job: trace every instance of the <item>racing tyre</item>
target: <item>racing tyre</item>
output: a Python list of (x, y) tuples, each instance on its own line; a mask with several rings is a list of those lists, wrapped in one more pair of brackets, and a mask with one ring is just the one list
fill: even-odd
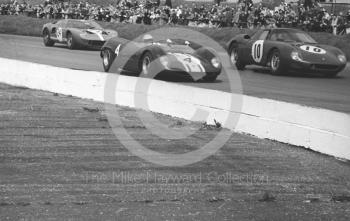
[(153, 61), (153, 57), (151, 53), (150, 52), (146, 52), (142, 57), (141, 61), (140, 59), (139, 70), (139, 75), (141, 75), (141, 74), (145, 76), (149, 75), (149, 67), (152, 61)]
[(43, 41), (45, 46), (49, 47), (53, 46), (55, 42), (50, 38), (50, 34), (48, 29), (44, 29), (43, 34)]
[(271, 54), (270, 58), (271, 74), (275, 75), (279, 75), (283, 74), (286, 70), (282, 63), (281, 56), (279, 50), (274, 50)]
[(338, 72), (332, 72), (325, 75), (325, 77), (329, 78), (333, 78), (338, 77), (336, 76), (340, 73)]
[(67, 45), (69, 49), (74, 49), (76, 48), (76, 44), (72, 34), (69, 32), (67, 34)]
[(243, 70), (245, 68), (246, 64), (242, 62), (240, 58), (239, 59), (238, 50), (238, 46), (234, 44), (233, 47), (232, 45), (229, 52), (231, 64), (237, 66), (235, 67), (239, 70)]
[(102, 61), (103, 67), (105, 72), (108, 72), (115, 58), (115, 56), (112, 50), (111, 50), (107, 48), (105, 49), (103, 49), (102, 54)]

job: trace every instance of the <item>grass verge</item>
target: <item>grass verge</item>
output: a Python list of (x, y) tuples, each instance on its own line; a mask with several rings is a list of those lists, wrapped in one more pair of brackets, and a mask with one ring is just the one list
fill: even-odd
[[(50, 22), (50, 20), (44, 19), (39, 19), (22, 16), (0, 16), (0, 33), (21, 35), (30, 36), (41, 36), (41, 31), (43, 24)], [(105, 28), (117, 30), (120, 36), (127, 39), (133, 39), (142, 34), (147, 32), (165, 26), (153, 25), (131, 24), (112, 23), (104, 22), (99, 23)], [(250, 30), (241, 30), (237, 28), (224, 28), (220, 29), (212, 28), (196, 28), (192, 27), (178, 26), (180, 27), (189, 28), (200, 32), (212, 38), (216, 41), (223, 46), (227, 43), (229, 39), (238, 34), (245, 33), (250, 33), (254, 31)], [(310, 32), (309, 34), (317, 41), (322, 44), (326, 44), (334, 46), (339, 48), (346, 54), (348, 59), (350, 59), (350, 35), (340, 36), (335, 36), (329, 33), (319, 33)]]

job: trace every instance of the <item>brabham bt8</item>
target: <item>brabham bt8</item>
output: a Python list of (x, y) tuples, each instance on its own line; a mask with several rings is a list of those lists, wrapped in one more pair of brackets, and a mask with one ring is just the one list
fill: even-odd
[(89, 20), (64, 19), (45, 24), (43, 27), (42, 32), (43, 39), (45, 46), (52, 46), (56, 43), (61, 43), (67, 45), (69, 49), (81, 48), (100, 49), (103, 44), (109, 39), (113, 37), (118, 36), (117, 32), (113, 30), (105, 30), (97, 23), (95, 21)]
[[(215, 81), (218, 75), (221, 73), (222, 65), (218, 57), (216, 56), (214, 51), (193, 42), (180, 39), (167, 39), (154, 41), (153, 37), (147, 34), (134, 41), (130, 41), (116, 37), (117, 38), (112, 38), (103, 45), (100, 55), (102, 59), (103, 68), (107, 72), (109, 71), (113, 63), (119, 68), (112, 71), (130, 74), (129, 73), (139, 76), (142, 72), (144, 75), (167, 74), (174, 74), (171, 76), (176, 76), (176, 74), (185, 75), (190, 75), (193, 80)], [(157, 65), (156, 70), (150, 71), (150, 67), (151, 63)], [(118, 61), (125, 59), (125, 61), (120, 63), (121, 67), (118, 66)]]
[(334, 77), (345, 68), (347, 61), (345, 54), (339, 49), (332, 46), (317, 43), (310, 35), (300, 30), (284, 28), (261, 29), (252, 35), (239, 35), (230, 40), (227, 46), (229, 55), (232, 63), (240, 70), (244, 69), (246, 65), (254, 64), (261, 66), (266, 66), (271, 68), (271, 73), (277, 75), (286, 73), (292, 71), (301, 73), (318, 74), (329, 77)]

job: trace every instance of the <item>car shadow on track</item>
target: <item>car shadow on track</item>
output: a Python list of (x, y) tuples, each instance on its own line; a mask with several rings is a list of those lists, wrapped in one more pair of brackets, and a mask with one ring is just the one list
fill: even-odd
[[(261, 67), (256, 67), (252, 66), (254, 67), (248, 67), (247, 70), (250, 70), (256, 73), (278, 77), (287, 77), (304, 78), (308, 78), (327, 79), (341, 79), (345, 78), (344, 76), (340, 76), (330, 77), (320, 74), (303, 73), (299, 72), (288, 72), (281, 75), (271, 75), (271, 71), (269, 68)], [(339, 74), (341, 74), (340, 72)]]
[[(164, 72), (166, 73), (160, 73), (156, 75), (153, 79), (169, 82), (178, 83), (220, 83), (223, 81), (216, 79), (215, 81), (209, 82), (201, 79), (197, 80), (194, 80), (189, 74), (179, 73), (170, 73)], [(123, 72), (121, 74), (126, 76), (130, 76), (137, 77), (137, 75), (133, 73)], [(144, 78), (148, 78), (150, 77), (144, 76), (139, 76)]]
[(59, 48), (68, 50), (81, 51), (100, 51), (100, 49), (84, 48), (80, 47), (73, 49), (69, 49), (67, 45), (61, 44), (56, 44), (52, 47), (57, 48)]
[(182, 83), (215, 83), (219, 83), (223, 81), (217, 79), (213, 81), (206, 81), (202, 79), (196, 80), (195, 80), (189, 75), (175, 75), (177, 74), (172, 75), (168, 75), (164, 74), (165, 75), (160, 74), (162, 75), (158, 75), (153, 79), (160, 80), (169, 82)]

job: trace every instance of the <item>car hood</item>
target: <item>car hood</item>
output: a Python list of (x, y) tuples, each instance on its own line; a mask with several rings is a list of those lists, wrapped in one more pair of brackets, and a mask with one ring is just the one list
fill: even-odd
[(188, 45), (173, 44), (169, 44), (153, 43), (159, 46), (164, 52), (173, 53), (193, 54), (195, 53), (195, 50), (191, 47)]
[(196, 48), (191, 47), (191, 45), (173, 44), (168, 45), (166, 44), (158, 44), (159, 47), (163, 50), (165, 54), (172, 54), (181, 60), (182, 58), (183, 60), (183, 55), (190, 56), (195, 58), (191, 60), (199, 59), (203, 62), (209, 62), (214, 56), (215, 58), (215, 54), (209, 50), (210, 49), (204, 47)]
[(117, 35), (119, 34), (115, 31), (111, 30), (93, 29), (82, 29), (78, 31), (80, 31), (80, 35), (82, 39), (89, 40), (96, 40), (105, 41), (111, 38), (119, 36)]
[(339, 64), (340, 62), (338, 58), (338, 55), (340, 55), (344, 53), (339, 49), (332, 46), (316, 43), (292, 43), (291, 45), (299, 52), (303, 60), (311, 63), (328, 64)]

